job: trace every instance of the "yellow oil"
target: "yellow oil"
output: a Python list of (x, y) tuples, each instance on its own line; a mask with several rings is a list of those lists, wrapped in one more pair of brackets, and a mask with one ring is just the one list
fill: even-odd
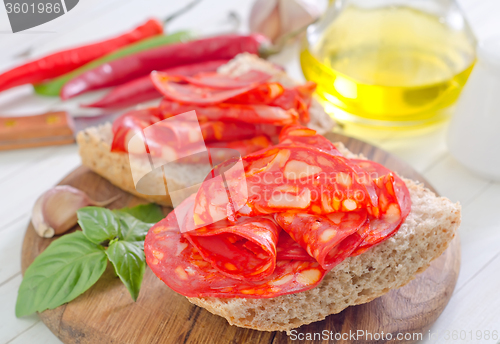
[(305, 77), (318, 83), (317, 93), (331, 106), (353, 116), (358, 121), (379, 125), (397, 126), (407, 124), (411, 125), (434, 122), (438, 120), (447, 108), (455, 102), (472, 69), (474, 61), (474, 40), (468, 31), (452, 29), (437, 17), (408, 7), (387, 7), (375, 9), (364, 9), (351, 6), (344, 9), (325, 30), (316, 44), (305, 46), (301, 53), (301, 64)]

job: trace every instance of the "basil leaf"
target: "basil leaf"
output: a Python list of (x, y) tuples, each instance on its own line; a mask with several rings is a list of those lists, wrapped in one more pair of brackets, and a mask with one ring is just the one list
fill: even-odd
[(157, 223), (165, 217), (160, 206), (151, 202), (150, 204), (140, 205), (130, 208), (123, 208), (119, 210), (115, 210), (115, 213), (127, 213), (133, 216), (143, 222), (150, 223)]
[(143, 249), (143, 245), (140, 243), (134, 243), (123, 241), (116, 241), (109, 246), (106, 252), (109, 259), (113, 265), (117, 274), (128, 290), (133, 300), (136, 301), (139, 293), (146, 265), (145, 260), (145, 255)]
[(145, 223), (139, 220), (131, 215), (127, 213), (117, 213), (120, 223), (120, 228), (119, 232), (118, 237), (122, 240), (130, 242), (141, 242), (145, 240), (145, 237), (148, 231), (154, 224), (152, 223)]
[(98, 244), (107, 240), (111, 240), (118, 236), (120, 224), (114, 213), (110, 210), (98, 207), (84, 207), (77, 211), (78, 218), (78, 222), (85, 236), (93, 243)]
[(55, 308), (74, 299), (92, 286), (101, 276), (105, 270), (107, 263), (106, 254), (103, 247), (90, 242), (82, 232), (78, 231), (66, 235), (52, 242), (33, 262), (26, 271), (18, 292), (15, 312), (17, 317), (28, 315), (33, 313)]

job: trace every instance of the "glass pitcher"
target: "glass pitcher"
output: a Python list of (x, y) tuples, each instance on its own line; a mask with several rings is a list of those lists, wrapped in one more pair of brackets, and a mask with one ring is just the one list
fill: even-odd
[(328, 112), (340, 123), (375, 128), (399, 129), (420, 127), (443, 121), (449, 117), (452, 108), (474, 65), (476, 41), (463, 15), (454, 0), (334, 0), (322, 18), (308, 28), (300, 58), (303, 71), (306, 78), (319, 84), (317, 90)]

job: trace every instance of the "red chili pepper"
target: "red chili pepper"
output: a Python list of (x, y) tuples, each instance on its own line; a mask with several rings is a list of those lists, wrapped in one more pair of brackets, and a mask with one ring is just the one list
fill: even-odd
[(10, 70), (0, 75), (0, 91), (24, 84), (41, 82), (47, 79), (55, 78), (73, 70), (95, 59), (105, 55), (119, 48), (155, 35), (159, 34), (163, 32), (163, 24), (155, 19), (150, 19), (145, 23), (126, 33), (116, 37), (88, 45), (78, 47), (61, 51), (27, 63)]
[[(161, 97), (161, 93), (157, 90), (151, 80), (150, 76), (148, 75), (136, 79), (114, 88), (102, 98), (93, 103), (82, 105), (82, 107), (102, 108), (111, 109), (123, 108)], [(211, 72), (216, 71), (218, 67), (228, 62), (228, 60), (216, 60), (212, 61), (197, 63), (170, 68), (161, 71), (173, 75), (192, 76), (204, 72)]]
[(61, 91), (61, 99), (67, 99), (89, 91), (119, 85), (134, 79), (148, 74), (154, 70), (161, 70), (171, 67), (193, 63), (221, 59), (230, 59), (240, 53), (246, 52), (258, 54), (264, 44), (268, 42), (263, 35), (254, 34), (249, 36), (233, 35), (226, 35), (165, 46), (131, 55), (105, 64), (87, 72), (73, 79), (66, 84)]

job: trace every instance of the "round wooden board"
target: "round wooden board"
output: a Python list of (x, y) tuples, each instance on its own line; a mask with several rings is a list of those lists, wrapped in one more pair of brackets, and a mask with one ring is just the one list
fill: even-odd
[[(126, 289), (108, 265), (108, 269), (97, 283), (89, 290), (73, 301), (56, 309), (40, 313), (41, 319), (57, 337), (67, 344), (80, 343), (121, 343), (148, 343), (267, 343), (294, 343), (284, 332), (263, 332), (230, 326), (226, 320), (192, 304), (184, 297), (173, 291), (164, 284), (147, 268), (138, 300), (134, 303)], [(321, 333), (325, 330), (342, 333), (355, 332), (360, 329), (373, 334), (382, 333), (418, 333), (426, 334), (428, 329), (441, 313), (448, 302), (457, 280), (460, 264), (460, 244), (457, 236), (443, 255), (433, 261), (429, 268), (404, 287), (394, 290), (366, 304), (348, 308), (339, 314), (328, 316), (325, 320), (300, 327), (298, 333)], [(106, 180), (84, 167), (79, 167), (62, 180), (59, 184), (68, 184), (83, 190), (96, 200), (105, 200), (120, 193), (120, 198), (109, 207), (118, 208), (140, 204), (145, 202), (119, 189)], [(380, 163), (408, 178), (425, 182), (423, 178), (409, 166), (386, 152), (359, 140), (332, 133), (326, 136), (333, 141), (342, 141), (353, 153), (361, 153), (370, 159)], [(22, 252), (22, 269), (23, 273), (39, 253), (43, 251), (53, 239), (39, 238), (30, 224), (25, 235)], [(322, 340), (305, 340), (300, 343), (320, 343)], [(331, 341), (331, 343), (355, 343), (350, 340)], [(415, 340), (406, 340), (392, 343), (413, 343)], [(373, 340), (362, 343), (381, 343), (386, 342)], [(170, 210), (164, 208), (165, 214)]]

